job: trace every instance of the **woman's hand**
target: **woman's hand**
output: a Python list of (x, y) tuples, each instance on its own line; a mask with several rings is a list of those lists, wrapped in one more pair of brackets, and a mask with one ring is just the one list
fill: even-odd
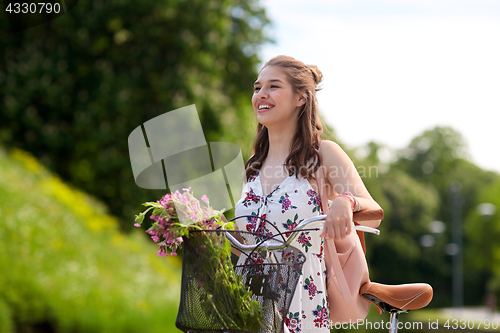
[(328, 235), (330, 238), (334, 238), (338, 240), (344, 239), (352, 231), (353, 219), (352, 205), (351, 200), (343, 196), (339, 196), (334, 199), (326, 217), (325, 222), (325, 226), (320, 236), (320, 237), (324, 237)]

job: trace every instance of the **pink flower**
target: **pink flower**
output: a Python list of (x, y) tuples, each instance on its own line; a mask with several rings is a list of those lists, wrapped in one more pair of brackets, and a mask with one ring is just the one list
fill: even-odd
[(140, 227), (142, 226), (138, 223), (135, 223), (134, 226), (136, 227)]
[(320, 312), (320, 316), (323, 320), (327, 320), (329, 318), (328, 313), (326, 307), (324, 307)]
[[(186, 234), (193, 229), (192, 225), (200, 227), (203, 229), (211, 229), (215, 227), (217, 223), (217, 219), (215, 217), (218, 212), (213, 210), (209, 205), (209, 200), (206, 194), (202, 196), (200, 201), (195, 198), (191, 192), (191, 187), (182, 189), (183, 193), (177, 190), (163, 196), (156, 204), (150, 203), (144, 204), (151, 207), (144, 212), (154, 209), (150, 217), (154, 222), (150, 228), (144, 231), (159, 245), (158, 255), (165, 256), (177, 256), (176, 250), (183, 244), (183, 238), (179, 235)], [(192, 221), (186, 225), (180, 223), (182, 219), (191, 219)], [(135, 222), (135, 227), (140, 227), (142, 224)], [(201, 201), (205, 203), (204, 207), (200, 206)]]
[(167, 255), (167, 254), (163, 252), (161, 250), (156, 253), (160, 256), (162, 256), (166, 257)]

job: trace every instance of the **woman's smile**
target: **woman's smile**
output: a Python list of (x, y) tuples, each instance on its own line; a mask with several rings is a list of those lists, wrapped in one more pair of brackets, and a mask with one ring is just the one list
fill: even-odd
[(274, 105), (265, 102), (261, 102), (257, 104), (258, 113), (263, 113), (268, 111), (274, 108)]

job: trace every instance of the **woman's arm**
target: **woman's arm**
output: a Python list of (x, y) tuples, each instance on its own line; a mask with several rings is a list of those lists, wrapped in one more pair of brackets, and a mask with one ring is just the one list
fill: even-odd
[[(352, 194), (359, 203), (361, 210), (374, 210), (381, 209), (377, 202), (372, 199), (356, 169), (352, 161), (339, 145), (331, 141), (324, 141), (319, 152), (322, 160), (322, 167), (324, 167), (326, 184), (325, 184), (327, 196), (333, 201), (325, 221), (326, 227), (320, 237), (328, 236), (342, 239), (352, 231), (352, 204), (350, 199), (346, 197), (334, 197), (338, 194), (348, 192)], [(380, 224), (381, 220), (373, 220), (371, 221), (364, 221), (363, 225), (372, 227), (376, 227)]]

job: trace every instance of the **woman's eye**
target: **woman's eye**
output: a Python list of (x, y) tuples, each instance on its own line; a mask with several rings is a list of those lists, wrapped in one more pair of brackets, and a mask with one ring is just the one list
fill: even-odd
[(271, 85), (271, 88), (279, 88), (279, 86), (273, 85)]
[(254, 91), (256, 91), (260, 90), (260, 87), (254, 87)]

